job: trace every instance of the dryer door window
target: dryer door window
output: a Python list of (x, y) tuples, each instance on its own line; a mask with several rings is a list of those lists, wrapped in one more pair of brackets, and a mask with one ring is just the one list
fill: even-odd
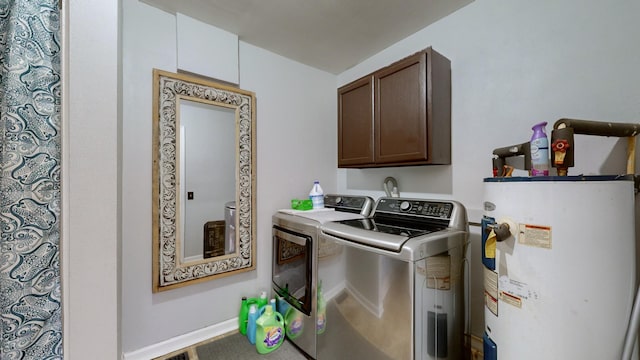
[(312, 240), (311, 236), (303, 234), (277, 226), (273, 226), (273, 260), (272, 279), (275, 289), (279, 296), (285, 298), (287, 302), (305, 314), (310, 315), (311, 311), (312, 257), (311, 253), (312, 249)]

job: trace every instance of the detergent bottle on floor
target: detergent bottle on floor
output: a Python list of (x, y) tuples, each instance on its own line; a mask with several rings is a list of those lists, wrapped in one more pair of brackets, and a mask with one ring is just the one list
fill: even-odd
[(249, 310), (251, 305), (260, 303), (258, 298), (248, 298), (244, 295), (241, 300), (241, 305), (238, 318), (239, 332), (243, 335), (247, 335), (247, 329)]
[(281, 314), (274, 311), (271, 305), (266, 305), (264, 312), (256, 321), (256, 348), (258, 353), (263, 354), (269, 353), (277, 349), (282, 343), (285, 337), (284, 330), (284, 322)]
[(258, 309), (259, 309), (268, 304), (268, 298), (267, 293), (266, 291), (262, 291), (258, 299)]
[(248, 318), (246, 334), (249, 341), (253, 346), (255, 344), (256, 334), (256, 322), (260, 315), (258, 309), (257, 304), (251, 304), (249, 310), (248, 314)]
[(239, 331), (242, 335), (246, 335), (247, 325), (248, 316), (249, 308), (249, 304), (247, 299), (248, 298), (243, 296), (241, 300), (241, 305), (238, 318), (239, 330)]

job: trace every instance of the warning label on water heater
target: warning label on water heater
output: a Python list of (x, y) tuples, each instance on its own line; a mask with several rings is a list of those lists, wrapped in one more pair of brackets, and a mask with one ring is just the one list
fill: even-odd
[(528, 224), (519, 224), (518, 243), (529, 246), (551, 249), (552, 245), (551, 228), (550, 226), (544, 226)]
[(522, 308), (522, 299), (509, 293), (502, 291), (500, 291), (499, 295), (499, 299), (502, 301), (518, 308)]
[(484, 295), (485, 305), (494, 315), (498, 316), (498, 274), (495, 272), (485, 267), (484, 268)]

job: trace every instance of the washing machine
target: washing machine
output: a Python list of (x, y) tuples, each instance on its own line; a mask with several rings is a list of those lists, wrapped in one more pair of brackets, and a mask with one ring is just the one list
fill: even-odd
[(326, 319), (317, 340), (318, 359), (353, 359), (386, 360), (391, 359), (456, 360), (463, 359), (465, 315), (464, 301), (466, 252), (468, 243), (468, 223), (465, 206), (455, 201), (389, 197), (379, 198), (370, 218), (326, 222), (322, 225), (320, 238), (333, 251), (318, 259), (318, 280), (321, 284), (321, 307)]

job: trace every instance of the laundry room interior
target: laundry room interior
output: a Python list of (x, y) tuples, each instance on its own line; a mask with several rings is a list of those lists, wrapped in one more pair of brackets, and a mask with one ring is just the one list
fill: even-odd
[[(597, 353), (602, 358), (638, 358), (636, 313), (638, 226), (636, 137), (640, 124), (640, 48), (638, 44), (640, 3), (633, 1), (500, 1), (496, 0), (428, 1), (441, 15), (428, 24), (349, 64), (329, 61), (349, 53), (348, 42), (366, 19), (333, 19), (337, 22), (352, 21), (354, 34), (344, 34), (346, 47), (317, 55), (312, 48), (323, 46), (320, 34), (307, 33), (308, 45), (285, 54), (280, 33), (263, 34), (272, 41), (259, 45), (242, 37), (250, 19), (231, 32), (228, 21), (214, 22), (210, 13), (220, 11), (237, 16), (257, 1), (226, 2), (206, 1), (121, 0), (118, 11), (95, 0), (98, 11), (89, 11), (73, 2), (67, 7), (69, 47), (69, 90), (100, 82), (92, 93), (69, 92), (69, 161), (90, 164), (92, 170), (70, 168), (69, 175), (87, 196), (85, 201), (106, 201), (113, 226), (91, 239), (63, 238), (68, 267), (83, 275), (62, 274), (69, 298), (64, 311), (83, 315), (68, 318), (65, 350), (73, 358), (92, 358), (96, 352), (124, 360), (165, 359), (184, 352), (189, 359), (205, 358), (189, 347), (238, 333), (242, 298), (256, 298), (264, 291), (274, 298), (297, 298), (274, 279), (275, 273), (306, 256), (315, 275), (304, 287), (311, 302), (298, 308), (313, 315), (311, 327), (317, 326), (319, 308), (327, 307), (326, 329), (316, 330), (309, 341), (288, 333), (282, 340), (308, 358), (329, 359), (346, 350), (323, 345), (332, 334), (331, 300), (367, 298), (366, 281), (375, 274), (386, 281), (375, 285), (380, 299), (362, 306), (407, 341), (403, 348), (371, 353), (383, 334), (364, 335), (366, 359), (514, 359), (535, 359), (537, 349), (547, 347), (550, 360)], [(211, 183), (222, 196), (214, 200), (216, 214), (197, 220), (197, 237), (219, 236), (223, 248), (190, 261), (183, 227), (190, 202), (197, 203)], [(237, 125), (201, 132), (202, 144), (190, 149), (179, 131), (202, 104), (217, 104)], [(379, 216), (396, 219), (393, 229), (414, 222), (433, 226), (433, 243), (420, 243), (410, 234), (395, 248), (389, 237), (368, 235), (367, 224)], [(347, 202), (357, 203), (359, 230), (333, 224), (354, 219), (320, 219), (303, 215), (335, 213)], [(406, 327), (382, 316), (382, 293), (392, 288), (408, 313), (399, 313)], [(403, 100), (416, 97), (419, 123), (395, 119), (387, 128), (383, 123)], [(91, 220), (73, 220), (86, 204), (71, 202), (68, 208), (72, 235), (91, 224), (99, 227), (101, 212), (82, 214)], [(538, 147), (532, 148), (535, 125), (544, 123), (547, 172), (535, 175)], [(420, 308), (429, 294), (448, 294), (448, 304), (434, 307), (448, 312), (447, 320)], [(99, 137), (101, 123), (114, 123), (113, 112), (117, 108), (117, 130), (104, 135), (114, 155), (103, 162)], [(402, 92), (402, 86), (413, 73), (389, 77), (409, 66), (421, 77), (417, 91)], [(305, 231), (313, 227), (312, 243), (279, 248), (293, 234)], [(196, 176), (226, 177), (186, 189), (189, 170), (207, 168)], [(324, 211), (307, 203), (315, 180), (321, 185)], [(350, 286), (332, 278), (339, 269), (353, 278), (349, 296), (330, 286)], [(421, 150), (406, 157), (385, 158), (384, 149), (410, 149), (415, 145)], [(83, 334), (82, 327), (98, 322), (104, 324), (96, 333), (106, 341), (96, 345), (96, 334)], [(382, 11), (395, 12), (404, 2), (374, 2)], [(113, 70), (102, 73), (78, 64), (90, 61)], [(203, 144), (221, 143), (230, 139), (225, 150), (211, 150)], [(268, 13), (295, 11), (276, 3)], [(365, 113), (365, 119), (353, 126), (347, 119)], [(448, 332), (447, 339), (429, 337), (435, 330)], [(303, 213), (300, 226), (284, 223)], [(322, 267), (322, 256), (332, 259), (330, 271)], [(77, 104), (100, 100), (92, 110)], [(101, 178), (102, 168), (119, 170)], [(352, 263), (334, 260), (352, 255)], [(526, 334), (527, 342), (508, 332)], [(119, 36), (103, 35), (117, 28)], [(329, 9), (338, 3), (321, 1)], [(110, 245), (101, 255), (94, 250)]]

